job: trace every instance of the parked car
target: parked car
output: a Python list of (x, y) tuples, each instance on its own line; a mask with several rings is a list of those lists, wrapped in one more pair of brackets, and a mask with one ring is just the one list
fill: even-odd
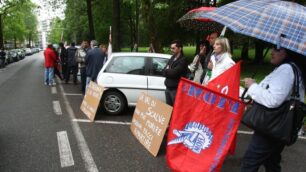
[(15, 62), (19, 60), (19, 58), (17, 52), (14, 50), (10, 50), (9, 49), (8, 54), (12, 59), (12, 62)]
[(26, 55), (25, 50), (23, 49), (18, 49), (19, 53), (20, 52), (22, 60), (23, 59), (24, 59)]
[(25, 56), (25, 55), (21, 49), (14, 49), (13, 52), (14, 50), (17, 54), (18, 60), (22, 60)]
[(33, 54), (32, 50), (30, 49), (32, 48), (25, 48), (26, 55), (28, 56)]
[(165, 78), (161, 75), (164, 68), (171, 56), (170, 55), (154, 53), (113, 53), (109, 59), (105, 64), (99, 73), (97, 79), (97, 83), (102, 86), (106, 89), (102, 95), (101, 104), (102, 109), (108, 114), (112, 115), (116, 115), (121, 113), (125, 110), (127, 106), (135, 106), (137, 102), (139, 95), (144, 92), (160, 100), (165, 102), (165, 96), (164, 92), (166, 88), (165, 87), (164, 82)]
[(10, 51), (6, 50), (5, 49), (6, 55), (6, 62), (5, 60), (6, 65), (10, 64), (10, 63), (14, 62), (14, 60), (12, 54), (8, 52)]

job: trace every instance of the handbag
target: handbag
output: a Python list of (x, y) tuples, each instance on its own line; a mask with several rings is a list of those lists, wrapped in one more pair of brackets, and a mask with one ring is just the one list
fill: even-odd
[(301, 127), (303, 123), (303, 119), (306, 113), (306, 105), (299, 100), (299, 84), (298, 71), (295, 65), (290, 63), (293, 69), (295, 78), (294, 80), (293, 91), (290, 100), (286, 101), (276, 108), (268, 108), (254, 101), (251, 107), (246, 110), (242, 119), (242, 123), (254, 130), (269, 137), (281, 142), (289, 146), (296, 142), (298, 136), (298, 132)]

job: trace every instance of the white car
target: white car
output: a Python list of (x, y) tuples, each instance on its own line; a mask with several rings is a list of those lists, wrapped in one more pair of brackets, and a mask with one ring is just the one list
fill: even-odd
[(171, 56), (170, 55), (154, 53), (113, 53), (109, 59), (104, 65), (99, 74), (97, 78), (97, 83), (105, 88), (101, 101), (102, 108), (107, 114), (116, 115), (121, 113), (125, 110), (127, 106), (135, 106), (137, 102), (139, 95), (144, 92), (164, 102), (165, 102), (165, 96), (164, 92), (166, 88), (164, 84), (165, 79), (162, 75), (162, 71), (169, 60)]

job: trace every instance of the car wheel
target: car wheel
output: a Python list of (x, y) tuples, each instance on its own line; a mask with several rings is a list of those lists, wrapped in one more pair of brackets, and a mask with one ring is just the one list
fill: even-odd
[(108, 114), (113, 115), (117, 115), (122, 113), (125, 109), (127, 105), (126, 101), (124, 97), (121, 93), (113, 91), (110, 91), (103, 94), (102, 101), (102, 106), (104, 111)]

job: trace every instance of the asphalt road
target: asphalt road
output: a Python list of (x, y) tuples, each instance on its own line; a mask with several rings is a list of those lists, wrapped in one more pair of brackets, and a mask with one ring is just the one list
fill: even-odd
[[(51, 171), (106, 171), (119, 172), (123, 171), (140, 172), (157, 172), (170, 171), (167, 166), (165, 158), (166, 151), (165, 140), (162, 145), (159, 153), (157, 157), (153, 157), (132, 135), (129, 128), (134, 108), (130, 108), (124, 115), (114, 116), (108, 116), (99, 111), (93, 124), (89, 122), (84, 114), (80, 111), (80, 107), (83, 97), (80, 90), (80, 85), (68, 84), (62, 84), (59, 80), (55, 87), (51, 87), (43, 85), (43, 60), (42, 51), (38, 54), (28, 56), (23, 60), (8, 66), (0, 71), (0, 171), (18, 171), (32, 172)], [(306, 140), (302, 137), (295, 145), (285, 148), (283, 155), (282, 166), (284, 172), (302, 172), (306, 171)], [(228, 156), (222, 168), (222, 172), (234, 172), (239, 171), (241, 159), (251, 136), (248, 129), (242, 126), (238, 129), (243, 132), (238, 134), (236, 155), (232, 156)]]

